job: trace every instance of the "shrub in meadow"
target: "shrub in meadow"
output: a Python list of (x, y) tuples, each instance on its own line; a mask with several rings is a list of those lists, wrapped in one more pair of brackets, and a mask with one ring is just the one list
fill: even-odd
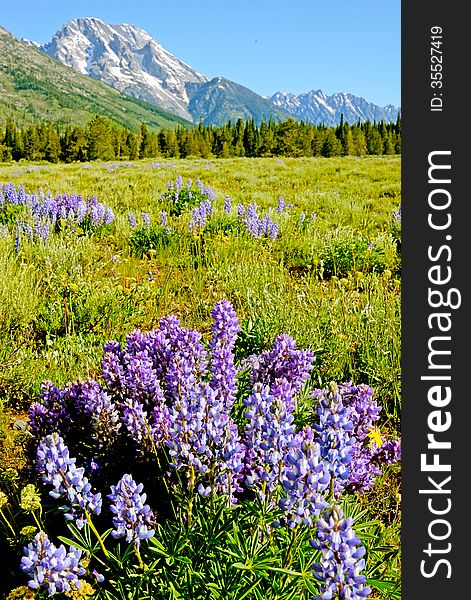
[[(41, 531), (26, 548), (21, 568), (28, 576), (30, 589), (42, 589), (49, 595), (92, 584), (99, 598), (168, 597), (168, 589), (187, 589), (177, 598), (206, 598), (211, 589), (234, 589), (228, 597), (237, 598), (247, 589), (257, 589), (258, 597), (287, 598), (294, 590), (299, 598), (363, 598), (369, 596), (361, 543), (352, 530), (353, 520), (343, 515), (343, 500), (372, 486), (383, 465), (399, 460), (399, 441), (375, 437), (375, 446), (369, 443), (381, 410), (368, 385), (333, 384), (324, 389), (311, 389), (309, 381), (316, 357), (310, 349), (298, 349), (290, 335), (278, 335), (271, 348), (235, 364), (235, 347), (240, 327), (233, 306), (224, 299), (214, 306), (209, 341), (194, 329), (184, 328), (175, 316), (163, 317), (155, 331), (130, 333), (123, 344), (113, 341), (105, 343), (100, 381), (77, 382), (60, 389), (45, 381), (40, 401), (32, 404), (29, 413), (36, 472), (56, 505), (48, 508), (64, 519), (73, 538), (58, 537), (70, 546), (57, 546)], [(295, 417), (302, 393), (314, 406), (313, 422), (297, 427)], [(308, 540), (313, 539), (308, 573), (299, 573), (289, 565), (304, 564)], [(238, 534), (254, 537), (248, 549)], [(61, 525), (54, 521), (54, 531), (61, 531)], [(207, 548), (201, 564), (201, 548)]]
[(167, 213), (162, 211), (160, 217), (160, 224), (151, 223), (148, 213), (141, 213), (141, 225), (138, 227), (136, 215), (133, 213), (129, 213), (128, 218), (132, 232), (129, 241), (132, 253), (136, 256), (140, 258), (147, 256), (151, 253), (167, 247), (175, 240), (176, 234), (174, 230), (167, 225)]
[(342, 277), (346, 277), (351, 271), (382, 273), (386, 267), (384, 253), (383, 249), (360, 237), (356, 237), (352, 239), (338, 240), (321, 248), (318, 257), (318, 262), (321, 266), (322, 274), (322, 278), (329, 278), (333, 276)]
[(185, 184), (181, 175), (178, 175), (174, 182), (169, 181), (167, 185), (167, 191), (162, 194), (161, 198), (161, 202), (169, 205), (169, 212), (171, 216), (179, 216), (184, 213), (187, 209), (192, 208), (206, 201), (213, 202), (216, 198), (216, 194), (208, 185), (204, 185), (199, 178), (195, 183), (189, 178)]

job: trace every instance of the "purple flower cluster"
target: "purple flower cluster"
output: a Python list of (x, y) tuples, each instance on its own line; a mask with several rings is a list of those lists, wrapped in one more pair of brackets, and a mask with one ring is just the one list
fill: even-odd
[(112, 493), (107, 496), (111, 503), (110, 510), (114, 514), (113, 521), (114, 529), (111, 533), (114, 538), (120, 538), (125, 537), (126, 541), (135, 545), (139, 545), (142, 540), (152, 538), (155, 532), (153, 528), (155, 517), (149, 505), (145, 504), (146, 498), (146, 494), (142, 493), (143, 487), (143, 483), (137, 484), (130, 474), (124, 474), (116, 486), (112, 485), (111, 488)]
[(298, 445), (295, 431), (292, 398), (292, 391), (289, 383), (283, 380), (278, 387), (277, 393), (272, 394), (269, 387), (260, 383), (255, 384), (251, 394), (243, 401), (247, 408), (244, 414), (246, 423), (243, 441), (246, 449), (244, 475), (244, 483), (249, 487), (256, 486), (262, 498), (276, 489), (281, 482), (284, 475), (284, 471), (286, 455), (291, 447)]
[(55, 198), (50, 194), (46, 194), (41, 190), (36, 194), (27, 194), (22, 185), (17, 190), (13, 184), (9, 183), (0, 188), (0, 208), (6, 203), (27, 207), (34, 218), (40, 219), (42, 223), (46, 221), (53, 225), (62, 221), (67, 221), (81, 225), (86, 221), (93, 227), (110, 224), (114, 219), (113, 210), (99, 202), (95, 196), (85, 199), (79, 194), (68, 195), (64, 194), (57, 194)]
[[(245, 487), (284, 511), (282, 522), (293, 528), (301, 524), (313, 526), (333, 490), (337, 495), (344, 490), (363, 490), (372, 485), (382, 465), (394, 462), (400, 455), (400, 446), (396, 440), (372, 443), (374, 423), (378, 420), (380, 410), (368, 386), (349, 383), (311, 392), (310, 397), (316, 401), (316, 423), (298, 432), (294, 426), (298, 394), (304, 393), (316, 358), (311, 350), (298, 348), (289, 335), (279, 335), (270, 348), (245, 360), (238, 370), (235, 363), (235, 346), (240, 327), (233, 306), (225, 299), (213, 306), (210, 338), (206, 343), (198, 331), (183, 327), (176, 316), (163, 317), (155, 330), (145, 333), (137, 330), (128, 335), (123, 343), (112, 341), (105, 343), (101, 374), (103, 382), (78, 382), (59, 390), (47, 382), (43, 384), (42, 403), (33, 404), (30, 411), (31, 432), (41, 441), (38, 450), (38, 466), (44, 481), (53, 486), (52, 496), (66, 496), (73, 508), (68, 515), (83, 524), (83, 512), (98, 514), (101, 508), (101, 496), (93, 494), (83, 469), (77, 468), (65, 444), (86, 454), (81, 464), (96, 464), (104, 468), (112, 455), (107, 449), (133, 444), (140, 454), (137, 460), (155, 462), (165, 469), (168, 463), (179, 483), (186, 485), (191, 494), (196, 491), (203, 496), (224, 493), (233, 504)], [(127, 474), (112, 490), (115, 518), (115, 536), (125, 536), (136, 544), (152, 529), (152, 516), (140, 487)], [(85, 439), (77, 440), (77, 428)]]
[(213, 207), (210, 199), (206, 199), (195, 208), (192, 211), (192, 218), (188, 224), (189, 231), (203, 230), (205, 228), (207, 221), (213, 212)]
[(284, 460), (285, 466), (282, 473), (281, 482), (287, 498), (282, 498), (279, 502), (280, 507), (285, 510), (287, 514), (285, 518), (289, 527), (293, 528), (302, 523), (308, 526), (313, 526), (315, 518), (319, 515), (321, 511), (329, 506), (325, 498), (329, 490), (331, 476), (321, 453), (321, 447), (314, 439), (313, 431), (307, 427), (297, 436), (298, 445), (290, 449)]
[(231, 200), (229, 196), (227, 195), (226, 194), (224, 201), (223, 208), (224, 212), (228, 213), (229, 215), (231, 212), (231, 208), (232, 208), (231, 204)]
[(265, 237), (274, 240), (277, 238), (279, 230), (278, 222), (272, 220), (269, 214), (266, 214), (260, 217), (258, 215), (258, 209), (256, 203), (251, 203), (246, 209), (241, 205), (238, 206), (238, 214), (239, 218), (244, 224), (248, 232), (255, 238), (261, 238)]
[(276, 210), (280, 215), (284, 213), (287, 207), (286, 203), (283, 197), (281, 195), (278, 199)]
[(317, 433), (322, 456), (334, 481), (334, 490), (339, 494), (350, 474), (349, 468), (352, 458), (352, 448), (355, 442), (353, 431), (353, 426), (348, 408), (342, 403), (342, 397), (337, 391), (336, 386), (332, 385), (330, 389), (318, 390), (319, 405), (317, 409), (318, 421), (312, 426)]
[(82, 583), (79, 578), (87, 572), (81, 563), (82, 551), (70, 545), (68, 552), (63, 545), (56, 547), (44, 532), (40, 531), (36, 535), (31, 543), (25, 548), (20, 567), (30, 578), (28, 585), (32, 590), (46, 590), (49, 595), (68, 592), (74, 589), (80, 590)]
[(49, 494), (54, 498), (65, 496), (71, 506), (71, 510), (65, 515), (69, 520), (76, 519), (76, 524), (80, 529), (85, 523), (85, 512), (91, 514), (100, 514), (102, 505), (101, 493), (92, 493), (90, 484), (84, 474), (84, 468), (77, 468), (75, 464), (76, 459), (70, 457), (69, 451), (62, 438), (56, 433), (47, 436), (39, 445), (37, 451), (37, 466), (44, 482), (52, 485), (53, 489)]
[(194, 189), (192, 180), (188, 178), (186, 186), (181, 175), (177, 175), (175, 182), (169, 181), (167, 185), (167, 192), (163, 194), (163, 198), (170, 202), (172, 204), (178, 204), (180, 197), (184, 198), (188, 201), (198, 197), (211, 203), (216, 199), (216, 195), (210, 186), (203, 184), (198, 178), (196, 181), (197, 189)]
[(378, 420), (381, 408), (373, 398), (374, 394), (372, 388), (364, 384), (356, 386), (349, 382), (338, 386), (332, 386), (323, 390), (315, 389), (311, 395), (320, 402), (317, 409), (318, 421), (314, 426), (319, 436), (323, 454), (335, 479), (335, 491), (338, 495), (343, 489), (362, 492), (372, 487), (381, 472), (380, 466), (397, 462), (400, 457), (400, 444), (399, 440), (385, 441), (379, 446), (371, 440), (370, 435), (374, 428), (374, 423)]
[[(172, 461), (171, 466), (177, 470), (185, 467), (189, 473), (188, 485), (191, 489), (198, 482), (198, 492), (204, 496), (214, 492), (224, 493), (233, 501), (235, 501), (233, 494), (240, 490), (238, 483), (243, 465), (244, 449), (241, 443), (237, 427), (225, 410), (223, 403), (217, 392), (207, 385), (201, 384), (169, 408), (169, 437), (166, 443)], [(196, 478), (196, 474), (203, 477)]]
[(247, 362), (251, 367), (250, 381), (253, 383), (258, 382), (267, 384), (271, 387), (277, 380), (285, 379), (289, 382), (295, 394), (299, 393), (302, 387), (307, 381), (314, 364), (315, 357), (313, 352), (309, 349), (301, 350), (297, 349), (295, 340), (287, 334), (282, 334), (277, 336), (271, 349), (263, 352), (257, 356), (251, 356)]
[(45, 243), (48, 241), (51, 230), (50, 223), (42, 218), (36, 217), (33, 221), (33, 226), (22, 219), (17, 220), (17, 236), (27, 238), (31, 242), (36, 240)]
[(149, 226), (150, 228), (150, 218), (148, 213), (142, 212), (141, 215), (144, 227), (148, 228)]
[(353, 518), (345, 518), (340, 507), (333, 505), (317, 521), (317, 539), (311, 541), (311, 545), (322, 553), (321, 562), (314, 564), (314, 576), (322, 583), (319, 595), (315, 596), (314, 600), (327, 600), (335, 598), (342, 600), (360, 600), (369, 596), (371, 589), (366, 584), (366, 577), (360, 573), (365, 567), (364, 555), (366, 550), (352, 528)]
[(223, 300), (216, 303), (212, 311), (213, 323), (211, 327), (212, 338), (209, 342), (209, 348), (211, 357), (209, 367), (211, 378), (210, 385), (222, 400), (225, 411), (229, 413), (235, 399), (235, 395), (237, 388), (236, 379), (237, 371), (235, 366), (234, 351), (237, 335), (240, 330), (240, 328), (237, 316), (231, 304), (227, 300)]
[(164, 227), (167, 226), (168, 219), (168, 215), (167, 212), (162, 210), (160, 213), (160, 218), (159, 222), (160, 226)]
[(217, 200), (216, 199), (216, 195), (215, 193), (209, 185), (203, 185), (203, 184), (199, 178), (196, 182), (198, 187), (199, 193), (205, 196), (211, 201)]
[(135, 213), (132, 212), (128, 214), (128, 219), (129, 225), (132, 229), (133, 228), (137, 227), (137, 221)]

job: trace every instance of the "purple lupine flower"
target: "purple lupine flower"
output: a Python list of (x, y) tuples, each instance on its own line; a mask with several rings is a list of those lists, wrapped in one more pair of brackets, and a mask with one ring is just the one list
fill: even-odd
[(234, 492), (241, 491), (238, 483), (243, 466), (244, 449), (240, 441), (237, 427), (230, 417), (225, 413), (223, 404), (217, 393), (207, 385), (203, 384), (188, 391), (186, 395), (169, 408), (169, 437), (166, 443), (172, 461), (171, 467), (175, 469), (192, 468), (199, 476), (198, 492), (205, 496), (212, 489), (226, 494), (234, 502)]
[(216, 194), (209, 185), (205, 185), (201, 190), (201, 193), (206, 196), (209, 200), (210, 202), (216, 200)]
[(245, 215), (248, 220), (255, 219), (258, 217), (257, 210), (257, 205), (254, 201), (254, 203), (249, 204), (246, 211), (246, 215)]
[(22, 220), (20, 220), (18, 224), (21, 231), (24, 235), (26, 237), (31, 241), (32, 241), (33, 235), (33, 229), (29, 223), (26, 223)]
[(48, 220), (51, 225), (54, 225), (58, 219), (71, 222), (82, 223), (86, 216), (90, 217), (91, 221), (93, 225), (98, 225), (104, 222), (110, 223), (114, 218), (112, 211), (97, 201), (96, 197), (84, 201), (81, 195), (75, 195), (59, 194), (54, 198), (49, 194), (44, 194), (43, 190), (39, 190), (39, 194), (26, 194), (22, 185), (17, 191), (12, 184), (8, 184), (2, 187), (2, 203), (7, 202), (12, 204), (28, 206), (33, 217)]
[(141, 450), (147, 450), (153, 446), (152, 429), (148, 418), (147, 411), (144, 409), (143, 404), (134, 399), (126, 398), (121, 404), (122, 416), (121, 418), (130, 436), (136, 443)]
[(99, 386), (98, 382), (90, 381), (82, 385), (80, 401), (82, 405), (82, 411), (90, 417), (94, 432), (93, 438), (98, 442), (100, 447), (110, 444), (116, 436), (121, 427), (120, 417), (118, 407), (110, 395)]
[(244, 475), (244, 482), (249, 487), (256, 487), (259, 494), (262, 498), (275, 489), (282, 481), (284, 461), (288, 450), (297, 444), (295, 433), (292, 396), (292, 389), (289, 383), (284, 380), (277, 388), (275, 395), (271, 393), (268, 386), (264, 386), (260, 383), (255, 384), (251, 394), (243, 402), (247, 408), (244, 415), (246, 423), (243, 441), (246, 448)]
[(100, 225), (104, 221), (105, 213), (106, 208), (102, 204), (97, 202), (94, 197), (95, 202), (92, 203), (91, 212), (91, 218), (93, 225)]
[(314, 563), (314, 575), (321, 583), (319, 594), (313, 600), (325, 600), (331, 598), (337, 598), (341, 600), (360, 600), (369, 596), (371, 589), (366, 584), (366, 577), (360, 573), (365, 567), (364, 555), (366, 550), (352, 528), (353, 521), (351, 517), (345, 518), (342, 509), (338, 506), (334, 505), (326, 511), (317, 521), (317, 530), (316, 539), (311, 541), (311, 545), (322, 552), (322, 558), (320, 563)]
[(161, 384), (166, 399), (171, 402), (177, 400), (196, 385), (206, 370), (207, 361), (205, 348), (201, 340), (201, 334), (195, 330), (181, 327), (179, 320), (174, 316), (168, 316), (160, 320), (158, 329), (148, 335), (146, 340), (153, 362), (153, 366)]
[(87, 214), (88, 209), (87, 204), (83, 199), (82, 199), (78, 201), (76, 211), (76, 220), (78, 224), (82, 223)]
[(50, 232), (50, 227), (48, 223), (47, 222), (41, 223), (42, 222), (37, 222), (35, 226), (34, 233), (34, 237), (37, 238), (44, 243), (46, 243), (49, 238)]
[(114, 214), (111, 208), (107, 207), (105, 210), (105, 212), (103, 218), (103, 222), (105, 225), (109, 225), (114, 219)]
[(182, 176), (179, 174), (176, 178), (174, 187), (175, 187), (176, 190), (179, 190), (183, 188), (184, 186), (184, 184)]
[(258, 216), (258, 208), (256, 203), (250, 203), (245, 211), (244, 205), (238, 205), (238, 218), (243, 221), (247, 231), (255, 238), (259, 238), (266, 237), (272, 240), (276, 239), (278, 232), (278, 223), (273, 221), (267, 213), (261, 217)]
[(275, 240), (278, 236), (279, 230), (278, 222), (272, 222), (268, 229), (268, 236), (271, 240)]
[(340, 487), (344, 486), (345, 491), (362, 493), (374, 486), (376, 479), (381, 473), (379, 466), (373, 460), (376, 451), (376, 447), (364, 446), (357, 441), (352, 447), (352, 454), (349, 469), (349, 475), (347, 480), (342, 482)]
[(298, 227), (302, 227), (305, 222), (306, 216), (304, 212), (301, 212), (298, 219), (297, 225)]
[(149, 213), (142, 212), (141, 215), (142, 220), (144, 224), (144, 227), (148, 228), (149, 226), (150, 228), (150, 218), (148, 214)]
[(401, 444), (400, 440), (390, 440), (385, 442), (378, 448), (373, 453), (372, 458), (372, 462), (379, 465), (389, 465), (397, 463), (401, 458)]
[(296, 343), (294, 339), (286, 334), (280, 334), (275, 340), (271, 350), (264, 351), (257, 357), (251, 357), (247, 362), (252, 365), (250, 380), (252, 384), (259, 382), (272, 386), (278, 379), (285, 379), (290, 382), (294, 393), (299, 393), (299, 392), (308, 379), (314, 364), (315, 359), (314, 354), (311, 350), (300, 350), (296, 348)]
[(315, 223), (315, 222), (317, 218), (317, 214), (315, 213), (311, 213), (310, 218), (310, 222), (311, 224)]
[(286, 513), (284, 520), (291, 529), (302, 523), (308, 526), (312, 526), (315, 518), (319, 515), (322, 510), (329, 506), (325, 499), (330, 487), (331, 476), (322, 457), (320, 445), (315, 441), (313, 432), (309, 427), (305, 427), (296, 437), (296, 442), (284, 457), (284, 463), (281, 475), (281, 483), (286, 497), (279, 500), (279, 505)]
[(188, 224), (189, 231), (193, 231), (199, 228), (204, 229), (207, 221), (213, 212), (213, 208), (210, 200), (206, 200), (192, 210), (192, 220)]
[(65, 392), (56, 388), (50, 381), (43, 381), (41, 384), (41, 402), (34, 402), (30, 407), (28, 411), (30, 431), (36, 439), (41, 439), (59, 428), (60, 423), (68, 418), (66, 404), (64, 400)]
[(349, 418), (353, 425), (352, 434), (357, 438), (352, 447), (352, 461), (349, 469), (350, 473), (345, 485), (347, 490), (352, 491), (363, 492), (373, 486), (381, 472), (380, 468), (381, 464), (392, 464), (396, 462), (400, 454), (400, 445), (397, 440), (386, 442), (379, 447), (370, 438), (370, 433), (374, 428), (374, 423), (378, 421), (381, 408), (376, 402), (372, 388), (364, 384), (356, 386), (348, 382), (339, 386), (338, 391), (342, 398), (343, 405), (347, 407), (350, 414)]
[(401, 210), (401, 206), (399, 206), (399, 208), (395, 211), (393, 213), (393, 220), (397, 222), (398, 223), (400, 223), (402, 218)]
[(135, 214), (131, 212), (131, 213), (128, 214), (129, 227), (134, 228), (137, 226), (137, 220)]
[(224, 200), (223, 211), (229, 214), (231, 213), (231, 200), (229, 196), (227, 195), (226, 195)]
[(336, 384), (331, 384), (330, 388), (313, 391), (319, 402), (317, 410), (318, 420), (312, 427), (317, 433), (322, 456), (334, 480), (334, 491), (338, 495), (348, 480), (353, 453), (353, 446), (356, 440), (353, 434), (353, 425), (348, 407), (344, 406)]
[(353, 385), (351, 381), (338, 386), (338, 392), (342, 398), (342, 404), (350, 409), (350, 419), (353, 425), (352, 433), (358, 441), (364, 441), (373, 427), (373, 423), (378, 420), (381, 409), (374, 398), (374, 392), (372, 388), (365, 384)]
[(33, 590), (46, 590), (49, 595), (69, 592), (74, 589), (79, 590), (82, 584), (79, 578), (87, 572), (81, 562), (82, 550), (70, 545), (68, 552), (63, 544), (57, 547), (50, 541), (46, 533), (39, 531), (33, 540), (23, 551), (25, 555), (21, 560), (20, 569), (29, 576), (28, 586)]
[(76, 519), (76, 525), (81, 529), (85, 523), (85, 516), (82, 511), (93, 514), (100, 514), (102, 505), (101, 493), (93, 494), (91, 490), (91, 486), (84, 474), (84, 468), (76, 468), (76, 459), (70, 457), (68, 449), (63, 440), (56, 432), (47, 436), (39, 445), (37, 451), (37, 467), (43, 481), (52, 485), (54, 489), (48, 493), (54, 498), (65, 496), (71, 506), (71, 510), (65, 515), (67, 519)]
[(154, 528), (155, 516), (149, 506), (145, 503), (147, 497), (145, 493), (142, 493), (143, 487), (142, 483), (137, 484), (130, 474), (124, 474), (116, 486), (112, 485), (111, 488), (112, 493), (106, 497), (112, 502), (110, 509), (114, 515), (113, 520), (114, 529), (111, 533), (114, 538), (120, 538), (125, 537), (126, 541), (138, 546), (142, 540), (152, 538), (155, 532)]
[(235, 394), (237, 389), (236, 380), (236, 376), (237, 372), (235, 367), (234, 350), (237, 334), (240, 330), (240, 328), (237, 316), (230, 302), (226, 300), (221, 300), (215, 304), (212, 311), (213, 323), (211, 326), (212, 337), (209, 343), (209, 349), (211, 354), (210, 365), (210, 371), (212, 375), (210, 386), (221, 396), (225, 410), (229, 413), (235, 399)]
[(281, 195), (278, 199), (278, 203), (276, 209), (279, 214), (283, 214), (283, 213), (286, 209), (286, 203), (283, 197)]
[(162, 210), (160, 214), (160, 225), (163, 227), (167, 226), (168, 218), (167, 212)]

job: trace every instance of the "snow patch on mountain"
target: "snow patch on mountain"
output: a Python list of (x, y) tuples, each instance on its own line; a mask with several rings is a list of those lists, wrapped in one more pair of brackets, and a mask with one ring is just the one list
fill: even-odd
[(320, 89), (297, 95), (287, 92), (277, 92), (269, 99), (275, 106), (285, 109), (304, 121), (316, 124), (324, 124), (328, 126), (336, 126), (340, 121), (343, 114), (343, 120), (352, 124), (359, 120), (363, 122), (368, 120), (372, 122), (383, 120), (387, 122), (395, 121), (401, 109), (390, 105), (380, 107), (360, 97), (347, 93), (336, 93), (330, 96)]
[(186, 90), (186, 83), (204, 83), (209, 79), (170, 53), (153, 39), (147, 32), (136, 26), (128, 24), (110, 25), (97, 18), (81, 18), (70, 21), (55, 34), (50, 42), (40, 47), (44, 52), (81, 73), (103, 81), (125, 93), (150, 102), (189, 120), (193, 119), (188, 110), (189, 99)]

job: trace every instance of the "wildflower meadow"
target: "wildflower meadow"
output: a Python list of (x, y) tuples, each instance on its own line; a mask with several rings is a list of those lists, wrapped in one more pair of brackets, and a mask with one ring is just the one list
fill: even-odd
[(0, 593), (5, 600), (55, 598), (119, 600), (319, 600), (400, 599), (400, 461), (400, 351), (401, 230), (400, 157), (173, 159), (59, 165), (20, 163), (0, 166), (0, 550), (2, 558)]

